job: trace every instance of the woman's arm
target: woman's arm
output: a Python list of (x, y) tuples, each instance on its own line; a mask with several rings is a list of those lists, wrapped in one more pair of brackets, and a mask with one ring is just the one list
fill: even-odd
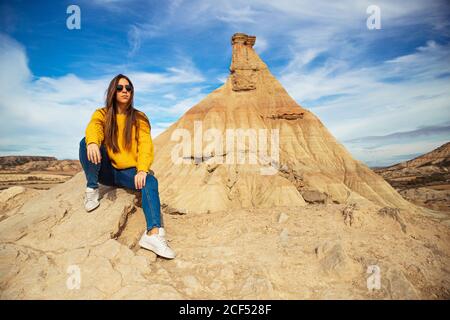
[(152, 140), (151, 135), (151, 128), (150, 123), (147, 117), (144, 114), (143, 117), (139, 117), (142, 119), (138, 119), (139, 123), (139, 127), (138, 144), (137, 148), (138, 150), (137, 171), (143, 171), (148, 173), (150, 167), (153, 162), (154, 158), (154, 149)]
[(92, 116), (90, 121), (86, 129), (85, 133), (86, 141), (86, 145), (89, 145), (90, 143), (94, 143), (98, 145), (99, 146), (101, 145), (104, 139), (104, 113), (101, 109), (97, 109)]

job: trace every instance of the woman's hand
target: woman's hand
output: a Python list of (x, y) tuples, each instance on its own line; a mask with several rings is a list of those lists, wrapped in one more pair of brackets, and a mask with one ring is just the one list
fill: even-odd
[(99, 147), (96, 143), (89, 143), (87, 147), (87, 156), (89, 161), (95, 164), (99, 164), (101, 161), (101, 155)]
[(136, 189), (142, 189), (145, 185), (146, 180), (147, 172), (143, 171), (139, 171), (135, 176), (135, 185)]

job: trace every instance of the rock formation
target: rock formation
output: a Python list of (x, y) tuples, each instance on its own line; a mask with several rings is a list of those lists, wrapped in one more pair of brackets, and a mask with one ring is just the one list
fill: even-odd
[[(187, 111), (183, 116), (155, 139), (155, 161), (152, 167), (159, 179), (162, 202), (183, 212), (208, 212), (241, 208), (267, 208), (275, 206), (304, 206), (305, 202), (302, 193), (309, 191), (324, 193), (333, 201), (339, 203), (370, 201), (380, 205), (404, 208), (412, 207), (390, 185), (361, 162), (352, 158), (351, 154), (334, 137), (314, 114), (296, 103), (272, 74), (254, 50), (255, 37), (237, 33), (232, 38), (232, 59), (229, 76), (224, 85), (210, 93), (207, 97)], [(181, 136), (190, 140), (187, 146), (188, 152), (182, 163), (174, 163), (172, 156), (180, 142)], [(241, 137), (244, 142), (239, 145), (237, 135), (231, 139), (226, 135), (229, 129), (243, 130)], [(249, 138), (253, 132), (257, 135), (257, 146), (253, 149)], [(279, 146), (273, 144), (272, 133), (278, 133)], [(270, 158), (275, 147), (279, 152), (278, 158)], [(235, 147), (228, 151), (225, 146), (231, 140)], [(237, 163), (239, 154), (246, 158), (244, 163)], [(258, 160), (256, 164), (249, 163), (252, 156)], [(203, 147), (195, 149), (195, 142)], [(213, 134), (205, 134), (210, 128)], [(218, 140), (219, 148), (214, 147)], [(261, 131), (268, 133), (260, 136)]]
[[(101, 206), (91, 213), (85, 213), (82, 203), (85, 183), (84, 173), (78, 173), (72, 179), (28, 199), (6, 213), (8, 217), (0, 221), (0, 299), (274, 299), (446, 299), (450, 298), (449, 253), (450, 234), (449, 226), (425, 215), (401, 210), (401, 221), (406, 227), (405, 233), (396, 213), (392, 217), (376, 206), (312, 203), (300, 208), (266, 209), (240, 209), (207, 214), (183, 214), (165, 211), (164, 219), (168, 240), (177, 253), (177, 259), (171, 260), (159, 259), (151, 252), (139, 248), (136, 244), (145, 227), (144, 215), (135, 198), (135, 194), (124, 189), (101, 187)], [(374, 271), (380, 272), (381, 281), (379, 289), (368, 290), (367, 281)], [(11, 188), (0, 192), (0, 199), (11, 199), (22, 191)]]

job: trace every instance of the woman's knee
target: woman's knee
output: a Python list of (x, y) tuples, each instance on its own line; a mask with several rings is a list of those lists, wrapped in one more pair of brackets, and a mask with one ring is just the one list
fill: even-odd
[(86, 142), (85, 137), (83, 137), (80, 142), (79, 144), (81, 149), (81, 147), (86, 147)]
[(80, 142), (79, 145), (79, 161), (83, 163), (87, 157), (87, 151), (85, 139), (84, 137)]
[(154, 175), (148, 174), (147, 174), (146, 178), (146, 182), (145, 186), (149, 188), (157, 189), (158, 187), (158, 181)]

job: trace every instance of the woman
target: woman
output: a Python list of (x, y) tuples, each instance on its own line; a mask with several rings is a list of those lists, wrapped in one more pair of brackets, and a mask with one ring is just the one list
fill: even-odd
[(160, 202), (158, 190), (158, 182), (154, 175), (148, 173), (154, 158), (152, 141), (150, 131), (151, 127), (148, 119), (145, 114), (133, 107), (134, 89), (132, 82), (125, 75), (119, 74), (110, 81), (106, 97), (106, 106), (95, 111), (86, 129), (86, 136), (80, 141), (79, 158), (87, 180), (87, 186), (85, 198), (85, 208), (89, 212), (95, 209), (100, 205), (98, 183), (110, 186), (124, 187), (133, 190), (141, 191), (142, 205), (147, 225), (147, 230), (142, 236), (139, 242), (141, 247), (151, 250), (160, 256), (171, 259), (175, 258), (175, 252), (167, 245), (164, 229), (161, 225), (161, 219)]

